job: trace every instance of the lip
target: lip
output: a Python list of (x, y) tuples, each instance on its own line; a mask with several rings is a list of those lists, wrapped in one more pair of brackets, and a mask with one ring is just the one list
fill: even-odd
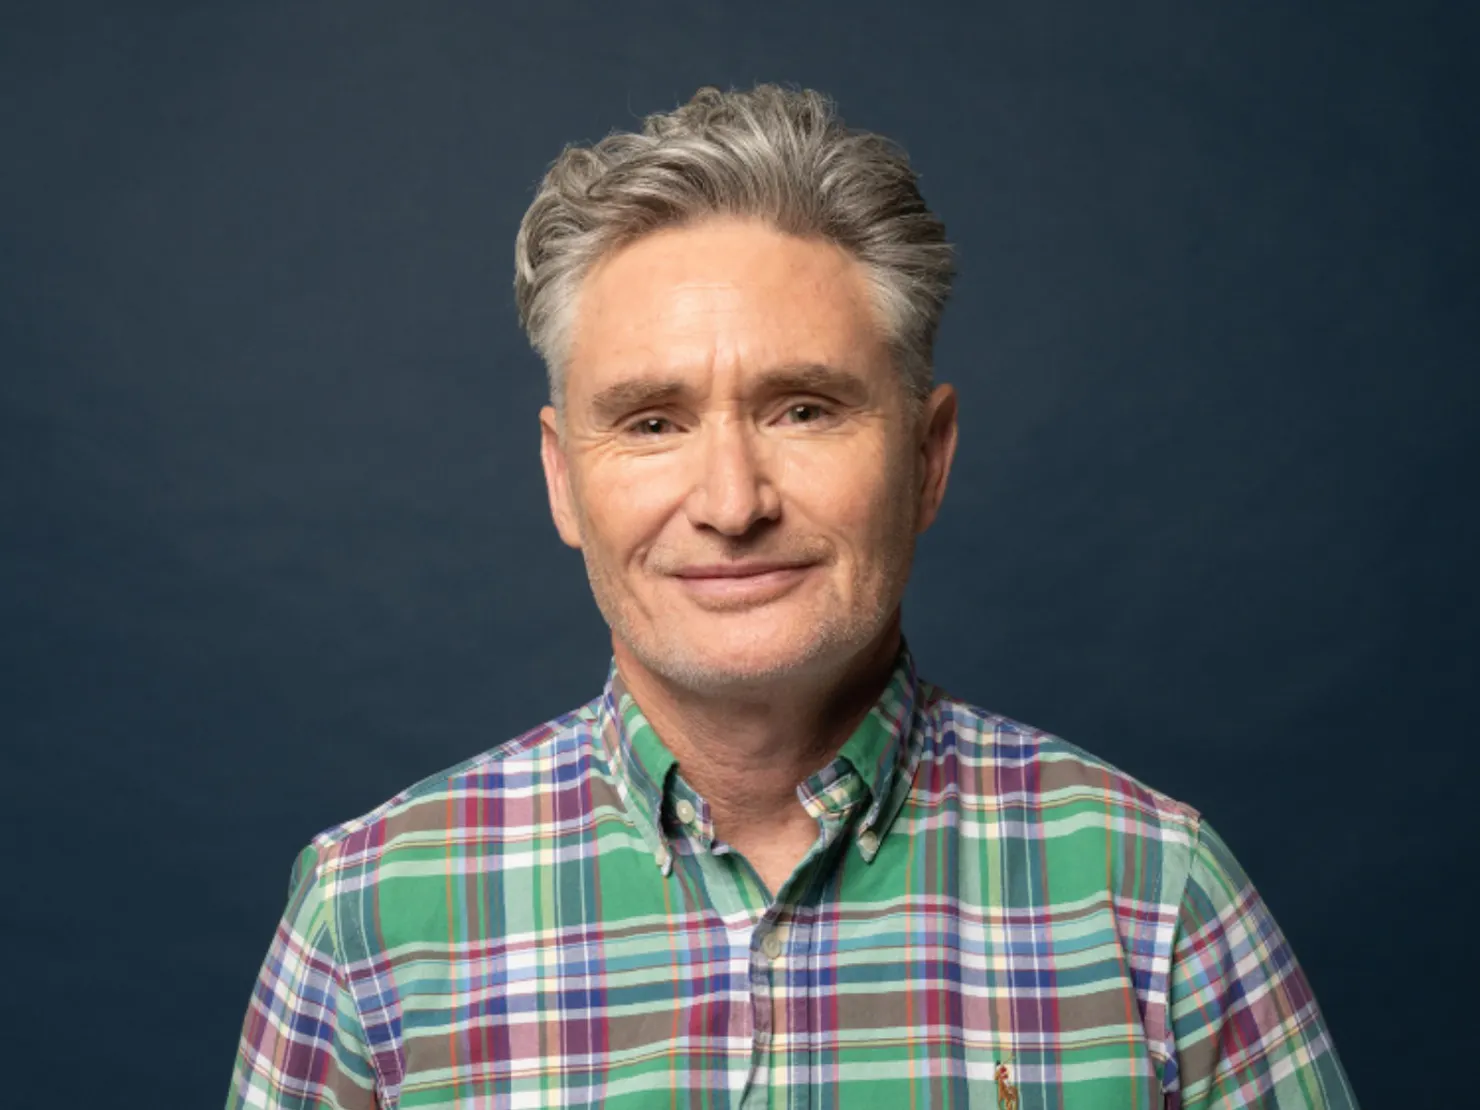
[(803, 563), (766, 561), (755, 561), (744, 563), (728, 563), (688, 566), (674, 573), (676, 577), (687, 579), (719, 579), (755, 577), (782, 571), (803, 569), (810, 564)]
[(706, 608), (730, 609), (748, 607), (777, 599), (801, 583), (816, 564), (757, 562), (741, 564), (720, 564), (686, 567), (673, 576), (691, 597)]

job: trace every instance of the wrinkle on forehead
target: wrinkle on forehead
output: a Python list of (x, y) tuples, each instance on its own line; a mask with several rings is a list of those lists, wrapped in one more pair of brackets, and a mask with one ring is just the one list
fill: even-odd
[(754, 373), (803, 364), (853, 366), (873, 360), (885, 347), (862, 264), (834, 244), (789, 236), (762, 225), (725, 221), (653, 233), (604, 260), (588, 275), (577, 298), (570, 355), (567, 361), (567, 393), (594, 392), (628, 377), (684, 379)]

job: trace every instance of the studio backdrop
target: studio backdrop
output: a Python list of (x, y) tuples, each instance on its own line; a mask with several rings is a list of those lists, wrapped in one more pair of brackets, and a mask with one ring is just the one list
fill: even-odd
[(0, 528), (0, 782), (5, 789), (6, 1106), (219, 1106), (254, 977), (282, 908), (293, 856), (317, 832), (591, 697), (604, 681), (610, 649), (578, 556), (557, 542), (536, 454), (544, 372), (518, 330), (511, 294), (513, 234), (540, 174), (561, 149), (680, 103), (702, 84), (796, 83), (832, 94), (848, 122), (900, 140), (959, 251), (960, 274), (937, 347), (937, 376), (960, 389), (962, 442), (942, 518), (921, 544), (904, 616), (921, 672), (959, 697), (1067, 738), (1208, 815), (1250, 872), (1307, 970), (1359, 1096), (1371, 1108), (1470, 1105), (1474, 970), (1465, 903), (1474, 755), (1476, 288), (1475, 20), (1463, 4), (838, 3), (783, 4), (8, 4), (0, 40)]

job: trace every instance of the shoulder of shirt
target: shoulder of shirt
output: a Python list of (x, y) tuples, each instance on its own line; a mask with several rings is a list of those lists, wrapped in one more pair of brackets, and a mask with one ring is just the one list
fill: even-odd
[[(922, 755), (938, 756), (950, 748), (976, 765), (986, 760), (994, 766), (1038, 767), (1040, 783), (1049, 780), (1054, 790), (1097, 795), (1133, 808), (1180, 839), (1195, 840), (1202, 816), (1196, 809), (1157, 790), (1113, 764), (1056, 735), (954, 697), (938, 687), (921, 680), (916, 713), (933, 738)], [(352, 860), (358, 866), (387, 846), (386, 829), (409, 810), (442, 798), (457, 796), (482, 776), (557, 758), (561, 747), (576, 751), (590, 735), (600, 697), (418, 782), (363, 815), (325, 829), (310, 842), (321, 872), (336, 870), (338, 864)]]
[(1072, 791), (1080, 795), (1093, 794), (1133, 808), (1178, 839), (1195, 840), (1203, 818), (1196, 808), (1165, 794), (1108, 761), (1059, 736), (956, 698), (931, 683), (919, 682), (919, 711), (936, 737), (935, 748), (951, 747), (974, 761), (989, 761), (993, 767), (1037, 765), (1039, 783), (1050, 783), (1055, 791)]
[(363, 866), (369, 856), (378, 854), (390, 844), (387, 830), (412, 809), (463, 793), (484, 776), (513, 769), (515, 773), (533, 763), (559, 757), (559, 748), (576, 751), (591, 734), (601, 696), (581, 706), (411, 785), (365, 814), (326, 829), (314, 837), (305, 852), (312, 851), (320, 874), (334, 871), (347, 864)]

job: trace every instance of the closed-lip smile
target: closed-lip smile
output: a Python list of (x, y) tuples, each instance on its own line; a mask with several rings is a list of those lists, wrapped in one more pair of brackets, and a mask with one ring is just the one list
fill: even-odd
[(685, 567), (675, 572), (675, 576), (686, 579), (732, 579), (747, 578), (779, 572), (803, 569), (810, 564), (803, 562), (755, 561), (751, 562), (696, 565)]
[(744, 609), (774, 601), (789, 592), (802, 582), (816, 564), (811, 562), (749, 561), (747, 562), (691, 565), (676, 571), (673, 576), (691, 599), (703, 608), (718, 610)]

